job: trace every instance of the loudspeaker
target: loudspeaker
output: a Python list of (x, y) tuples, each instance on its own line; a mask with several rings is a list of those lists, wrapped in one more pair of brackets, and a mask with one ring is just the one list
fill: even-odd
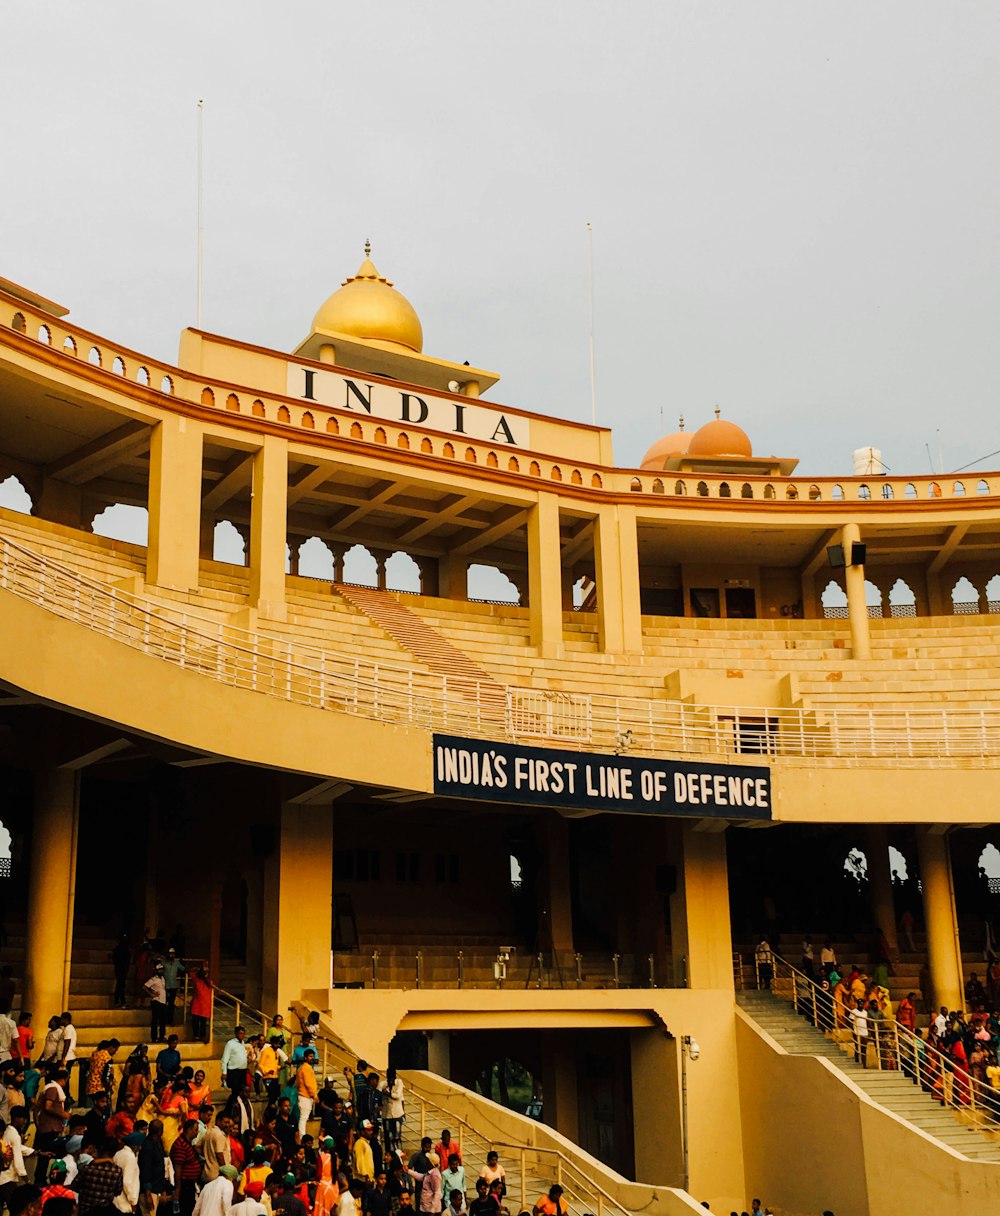
[(827, 551), (829, 564), (832, 568), (844, 568), (846, 564), (844, 549), (842, 545), (836, 544), (827, 547)]
[(865, 564), (866, 558), (866, 544), (857, 542), (851, 544), (851, 557), (850, 564), (853, 566), (860, 566)]

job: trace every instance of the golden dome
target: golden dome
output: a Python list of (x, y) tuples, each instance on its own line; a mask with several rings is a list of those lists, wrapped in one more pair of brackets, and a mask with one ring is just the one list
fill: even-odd
[(692, 434), (684, 431), (684, 421), (682, 416), (679, 423), (679, 430), (660, 439), (646, 452), (641, 463), (641, 469), (650, 471), (661, 470), (666, 467), (666, 463), (671, 457), (683, 455), (687, 453)]
[(412, 305), (385, 277), (381, 276), (369, 258), (370, 242), (365, 243), (365, 259), (358, 271), (327, 299), (317, 312), (313, 324), (313, 331), (340, 333), (367, 340), (392, 349), (404, 349), (421, 353), (423, 338), (421, 322)]
[(752, 457), (752, 447), (750, 439), (740, 427), (733, 423), (720, 418), (716, 409), (716, 419), (702, 426), (691, 438), (687, 454), (693, 457), (714, 457), (721, 456)]

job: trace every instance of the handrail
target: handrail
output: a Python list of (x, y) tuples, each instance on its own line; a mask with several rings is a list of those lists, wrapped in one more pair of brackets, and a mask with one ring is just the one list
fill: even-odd
[(0, 535), (0, 588), (135, 649), (228, 685), (309, 706), (347, 713), (373, 720), (483, 738), (545, 743), (606, 753), (625, 754), (739, 757), (743, 763), (770, 763), (774, 758), (905, 760), (965, 758), (989, 767), (1000, 766), (1000, 703), (993, 707), (914, 709), (904, 706), (874, 709), (832, 707), (755, 709), (599, 694), (559, 694), (543, 689), (500, 689), (496, 685), (393, 666), (267, 634), (180, 613), (176, 617), (136, 594), (106, 586)]
[(993, 1132), (1000, 1131), (1000, 1092), (972, 1075), (958, 1066), (964, 1063), (943, 1051), (931, 1041), (932, 1029), (928, 1027), (925, 1038), (899, 1023), (898, 1019), (867, 1016), (867, 1042), (862, 1042), (850, 1029), (847, 1007), (834, 1001), (832, 992), (827, 992), (779, 955), (772, 953), (773, 975), (768, 982), (761, 972), (761, 960), (754, 958), (758, 988), (767, 986), (775, 996), (788, 1002), (847, 1053), (853, 1050), (856, 1059), (877, 1070), (898, 1071), (934, 1099), (980, 1130)]

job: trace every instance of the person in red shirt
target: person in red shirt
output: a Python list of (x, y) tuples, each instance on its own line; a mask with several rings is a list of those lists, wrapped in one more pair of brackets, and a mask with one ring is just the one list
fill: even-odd
[(202, 1163), (193, 1145), (199, 1129), (198, 1119), (186, 1119), (181, 1133), (174, 1142), (170, 1151), (170, 1158), (174, 1168), (175, 1184), (174, 1198), (177, 1200), (180, 1216), (191, 1216), (196, 1202), (196, 1187), (201, 1175)]
[(437, 1153), (439, 1158), (442, 1163), (447, 1164), (451, 1155), (458, 1156), (459, 1164), (462, 1164), (462, 1157), (460, 1145), (451, 1139), (451, 1134), (448, 1129), (444, 1129), (441, 1134), (441, 1139), (435, 1147), (433, 1151)]
[(76, 1205), (77, 1201), (77, 1196), (75, 1192), (65, 1186), (67, 1171), (65, 1160), (57, 1159), (50, 1165), (48, 1175), (48, 1183), (42, 1190), (39, 1210), (40, 1214), (49, 1198), (68, 1198)]
[(916, 1026), (916, 1011), (914, 999), (915, 997), (915, 992), (911, 992), (899, 1002), (896, 1014), (896, 1018), (900, 1025), (905, 1026), (910, 1032), (915, 1032)]
[(547, 1195), (540, 1198), (532, 1209), (533, 1216), (565, 1216), (569, 1211), (569, 1205), (562, 1199), (563, 1188), (556, 1184), (550, 1188)]

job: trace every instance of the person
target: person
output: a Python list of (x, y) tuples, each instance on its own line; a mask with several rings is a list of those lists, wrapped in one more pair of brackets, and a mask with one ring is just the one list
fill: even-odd
[(408, 1170), (416, 1170), (422, 1173), (427, 1173), (430, 1167), (428, 1156), (432, 1149), (433, 1142), (431, 1137), (425, 1136), (421, 1140), (420, 1147), (411, 1155), (408, 1165)]
[(506, 1193), (505, 1171), (499, 1160), (499, 1154), (494, 1150), (490, 1150), (487, 1155), (486, 1161), (480, 1172), (479, 1177), (485, 1179), (488, 1185), (498, 1180), (503, 1183), (503, 1193)]
[(356, 1070), (352, 1076), (348, 1066), (344, 1067), (343, 1072), (353, 1093), (354, 1113), (355, 1117), (359, 1122), (370, 1117), (370, 1098), (371, 1090), (367, 1075), (368, 1063), (364, 1060), (358, 1060)]
[(329, 1115), (323, 1115), (323, 1127), (327, 1134), (333, 1138), (337, 1154), (343, 1162), (349, 1159), (354, 1140), (355, 1128), (352, 1116), (347, 1113), (343, 1099), (336, 1094), (332, 1101)]
[(804, 975), (811, 981), (815, 981), (814, 966), (814, 952), (811, 940), (808, 937), (803, 939), (801, 959), (801, 969)]
[(443, 1194), (448, 1197), (456, 1190), (461, 1192), (464, 1196), (466, 1189), (466, 1172), (456, 1145), (452, 1145), (452, 1150), (447, 1158), (448, 1168), (442, 1171), (442, 1184)]
[(95, 1153), (91, 1161), (81, 1166), (77, 1181), (77, 1190), (80, 1216), (92, 1212), (97, 1216), (113, 1216), (116, 1210), (113, 1205), (114, 1198), (123, 1190), (123, 1170), (113, 1161), (115, 1146), (106, 1141), (94, 1147)]
[(311, 1116), (313, 1108), (318, 1097), (318, 1088), (313, 1067), (315, 1059), (315, 1051), (311, 1048), (307, 1048), (304, 1059), (296, 1074), (295, 1083), (298, 1096), (299, 1115), (298, 1128), (300, 1137), (305, 1135), (308, 1121)]
[[(60, 1016), (61, 1039), (59, 1048), (61, 1060), (67, 1071), (68, 1077), (72, 1077), (72, 1069), (78, 1059), (77, 1052), (78, 1036), (77, 1029), (73, 1023), (71, 1011), (64, 1011)], [(68, 1080), (67, 1085), (67, 1093), (69, 1093), (70, 1085)]]
[(384, 1170), (379, 1170), (376, 1174), (374, 1186), (367, 1190), (362, 1200), (362, 1216), (391, 1216), (391, 1196), (387, 1189), (387, 1176)]
[(229, 1216), (232, 1207), (236, 1183), (238, 1179), (238, 1173), (232, 1165), (227, 1164), (221, 1167), (218, 1175), (203, 1187), (196, 1201), (192, 1216)]
[(192, 1032), (195, 1039), (208, 1044), (213, 1000), (213, 985), (203, 966), (195, 971), (193, 978), (193, 993), (191, 1001)]
[(50, 1081), (39, 1094), (35, 1120), (36, 1125), (34, 1145), (37, 1152), (45, 1152), (51, 1149), (56, 1139), (60, 1137), (69, 1114), (69, 1107), (66, 1089), (68, 1085), (68, 1071), (64, 1068), (57, 1068), (52, 1075)]
[(243, 1174), (243, 1188), (245, 1193), (255, 1199), (260, 1199), (264, 1192), (267, 1179), (272, 1172), (271, 1164), (267, 1161), (267, 1150), (263, 1144), (257, 1144), (252, 1149), (250, 1163)]
[(163, 965), (163, 976), (165, 988), (167, 1008), (167, 1025), (173, 1025), (176, 1020), (176, 1003), (181, 979), (186, 970), (182, 962), (177, 956), (176, 949), (172, 946), (168, 948), (166, 958)]
[(296, 1192), (299, 1184), (294, 1172), (289, 1171), (282, 1177), (281, 1190), (273, 1200), (272, 1205), (275, 1213), (281, 1212), (289, 1216), (308, 1216), (306, 1206)]
[(462, 1154), (460, 1145), (452, 1139), (449, 1128), (442, 1129), (441, 1137), (438, 1143), (434, 1146), (434, 1150), (438, 1155), (441, 1162), (446, 1165), (453, 1154), (457, 1155), (460, 1163), (462, 1160)]
[(167, 998), (163, 962), (156, 962), (154, 972), (142, 985), (150, 1003), (150, 1038), (152, 1043), (161, 1043), (165, 1041), (167, 1029)]
[(113, 1201), (114, 1207), (120, 1212), (131, 1216), (138, 1204), (141, 1187), (138, 1153), (146, 1138), (145, 1134), (132, 1131), (126, 1136), (113, 1159), (122, 1171), (123, 1179), (122, 1191)]
[(49, 1167), (45, 1186), (41, 1194), (41, 1206), (43, 1210), (48, 1199), (57, 1199), (62, 1198), (71, 1200), (75, 1207), (77, 1200), (77, 1194), (66, 1185), (68, 1167), (65, 1159), (59, 1158), (52, 1161)]
[(150, 1069), (147, 1052), (149, 1048), (144, 1044), (138, 1044), (125, 1060), (122, 1078), (119, 1086), (116, 1106), (119, 1111), (124, 1110), (134, 1118), (150, 1092)]
[(411, 1169), (407, 1171), (417, 1184), (417, 1194), (416, 1211), (426, 1214), (441, 1212), (442, 1185), (442, 1177), (440, 1169), (440, 1159), (437, 1153), (432, 1150), (427, 1156), (429, 1169), (425, 1174)]
[(146, 1137), (139, 1149), (138, 1160), (140, 1184), (139, 1209), (143, 1216), (154, 1216), (162, 1198), (167, 1190), (166, 1171), (165, 1163), (166, 1157), (163, 1141), (163, 1122), (159, 1119), (153, 1119), (149, 1124)]
[(112, 1003), (113, 1008), (122, 1009), (127, 1008), (126, 997), (126, 987), (131, 960), (131, 951), (127, 933), (123, 932), (111, 953), (115, 982)]
[(87, 1098), (91, 1103), (96, 1093), (103, 1092), (109, 1097), (113, 1088), (113, 1060), (120, 1046), (118, 1038), (111, 1038), (100, 1042), (97, 1049), (91, 1056), (88, 1064), (86, 1086)]
[(91, 1108), (86, 1116), (85, 1133), (94, 1143), (99, 1143), (106, 1137), (108, 1121), (111, 1115), (110, 1104), (108, 1094), (102, 1090), (91, 1095)]
[(289, 1098), (283, 1096), (279, 1101), (273, 1125), (273, 1131), (281, 1150), (282, 1157), (287, 1160), (291, 1159), (294, 1155), (299, 1139), (296, 1125), (291, 1119), (291, 1103)]
[(28, 1126), (29, 1113), (26, 1107), (16, 1107), (12, 1113), (10, 1122), (3, 1131), (1, 1138), (5, 1157), (9, 1154), (9, 1160), (0, 1173), (0, 1208), (7, 1205), (12, 1190), (27, 1181), (27, 1170), (25, 1164), (25, 1158), (33, 1154), (34, 1149), (23, 1143), (23, 1138)]
[(280, 1066), (279, 1053), (284, 1056), (282, 1045), (283, 1041), (281, 1035), (273, 1035), (264, 1043), (259, 1052), (257, 1064), (259, 1075), (269, 1102), (274, 1102), (279, 1091), (278, 1076)]
[(38, 1063), (40, 1066), (56, 1063), (59, 1058), (62, 1036), (62, 1029), (59, 1016), (52, 1016), (47, 1023), (47, 1031)]
[(359, 1135), (354, 1142), (351, 1157), (352, 1170), (356, 1179), (366, 1186), (374, 1182), (376, 1172), (372, 1142), (374, 1133), (374, 1126), (370, 1120), (366, 1119), (361, 1122)]
[(396, 1068), (389, 1067), (382, 1087), (384, 1094), (382, 1108), (384, 1142), (387, 1150), (394, 1150), (400, 1146), (402, 1121), (405, 1115), (404, 1090), (403, 1081), (398, 1077)]
[(189, 1117), (184, 1124), (181, 1132), (170, 1149), (170, 1157), (173, 1168), (175, 1185), (174, 1198), (179, 1216), (192, 1216), (197, 1197), (196, 1190), (201, 1175), (202, 1163), (194, 1147), (194, 1141), (199, 1129), (199, 1120)]
[(209, 1126), (201, 1146), (204, 1163), (203, 1181), (207, 1183), (218, 1177), (223, 1165), (232, 1164), (232, 1155), (230, 1139), (222, 1124), (224, 1120), (220, 1119)]
[(189, 1107), (193, 1111), (200, 1109), (203, 1103), (211, 1100), (211, 1088), (207, 1082), (204, 1070), (198, 1068), (195, 1072), (188, 1094)]
[(30, 1011), (22, 1011), (19, 1015), (17, 1023), (17, 1037), (12, 1044), (12, 1053), (26, 1066), (30, 1065), (31, 1058), (34, 1047), (34, 1039), (31, 1027), (32, 1015)]
[(448, 1196), (448, 1206), (444, 1209), (446, 1216), (466, 1216), (468, 1209), (466, 1205), (465, 1194), (461, 1191), (455, 1189), (450, 1192)]
[(342, 1176), (341, 1190), (336, 1211), (337, 1216), (358, 1216), (358, 1209), (356, 1200), (353, 1192), (361, 1189), (357, 1181)]
[(761, 936), (755, 951), (755, 959), (758, 977), (758, 986), (762, 989), (770, 990), (773, 973), (773, 953), (766, 936)]
[(546, 1195), (541, 1197), (532, 1208), (532, 1216), (566, 1216), (569, 1210), (569, 1205), (563, 1198), (563, 1188), (557, 1184), (553, 1184)]
[(156, 1079), (155, 1088), (160, 1089), (177, 1078), (181, 1072), (182, 1060), (178, 1045), (178, 1038), (177, 1034), (171, 1034), (167, 1040), (165, 1045), (157, 1055), (156, 1060)]
[(868, 1024), (868, 1013), (863, 996), (857, 999), (855, 1008), (851, 1009), (849, 1014), (854, 1038), (854, 1058), (862, 1067), (867, 1068)]
[(821, 952), (820, 963), (821, 961), (821, 969), (829, 975), (830, 971), (836, 968), (837, 964), (836, 953), (831, 939), (827, 938), (824, 942)]
[(232, 1039), (228, 1040), (223, 1051), (220, 1067), (227, 1086), (237, 1096), (246, 1088), (248, 1058), (245, 1044), (246, 1034), (244, 1026), (236, 1026)]

